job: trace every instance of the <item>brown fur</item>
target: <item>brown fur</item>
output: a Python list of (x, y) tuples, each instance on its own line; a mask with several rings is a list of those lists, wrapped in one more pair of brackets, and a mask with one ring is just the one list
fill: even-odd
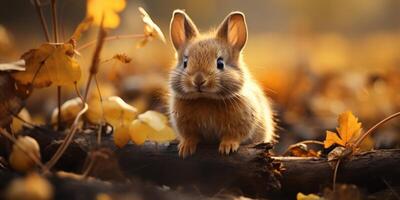
[[(194, 24), (183, 11), (175, 11), (171, 24), (171, 38), (177, 51), (177, 65), (171, 72), (170, 80), (171, 96), (169, 104), (172, 125), (180, 136), (179, 154), (184, 157), (194, 153), (199, 142), (220, 142), (220, 152), (228, 154), (237, 150), (241, 143), (271, 142), (275, 139), (274, 130), (273, 114), (268, 100), (264, 95), (262, 90), (250, 75), (246, 66), (242, 61), (241, 51), (247, 37), (247, 30), (243, 14), (236, 12), (229, 15), (220, 26), (216, 32), (203, 36), (199, 34)], [(216, 67), (217, 58), (222, 58), (226, 66), (221, 70)], [(183, 68), (183, 60), (187, 56), (187, 67)], [(204, 85), (198, 86), (200, 81)]]

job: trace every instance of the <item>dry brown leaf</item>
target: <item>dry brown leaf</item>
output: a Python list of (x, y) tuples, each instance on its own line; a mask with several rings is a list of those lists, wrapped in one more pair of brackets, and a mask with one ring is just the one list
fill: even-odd
[(0, 123), (0, 127), (4, 127), (6, 125), (10, 124), (12, 121), (12, 117), (11, 113), (16, 114), (21, 110), (24, 102), (23, 99), (25, 98), (21, 98), (18, 90), (15, 86), (15, 83), (13, 79), (7, 74), (0, 74)]
[(132, 58), (131, 58), (125, 54), (123, 53), (119, 54), (115, 54), (113, 57), (113, 59), (117, 60), (125, 64), (130, 63), (132, 60)]
[(321, 152), (319, 150), (318, 152), (314, 150), (307, 148), (309, 147), (305, 144), (299, 144), (291, 146), (290, 147), (289, 152), (290, 152), (292, 156), (303, 157), (320, 157)]

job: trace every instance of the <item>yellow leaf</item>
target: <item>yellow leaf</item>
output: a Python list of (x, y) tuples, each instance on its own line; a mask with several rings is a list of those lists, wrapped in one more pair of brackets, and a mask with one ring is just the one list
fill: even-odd
[(348, 111), (339, 115), (338, 121), (339, 125), (337, 129), (338, 135), (336, 133), (329, 131), (327, 131), (326, 136), (326, 138), (324, 142), (324, 147), (328, 149), (331, 145), (336, 144), (341, 146), (345, 146), (354, 143), (357, 138), (358, 138), (361, 128), (361, 123), (359, 123), (357, 118), (349, 111)]
[[(161, 30), (153, 21), (146, 11), (141, 7), (138, 7), (139, 11), (141, 14), (142, 20), (144, 24), (144, 33), (147, 37), (145, 38), (151, 38), (158, 39), (164, 43), (166, 42), (165, 37)], [(142, 41), (142, 46), (143, 44), (144, 46), (147, 41), (144, 44)]]
[(311, 194), (313, 193), (306, 195), (304, 194), (300, 192), (301, 193), (297, 193), (296, 199), (299, 200), (319, 200), (323, 199), (323, 198), (315, 194)]
[(139, 120), (134, 120), (130, 125), (129, 134), (130, 132), (130, 137), (132, 141), (139, 145), (144, 143), (146, 140), (148, 135), (155, 131), (154, 129), (153, 129), (145, 123), (144, 123)]
[(147, 111), (144, 113), (139, 115), (138, 118), (140, 120), (146, 123), (151, 127), (157, 131), (160, 131), (164, 129), (168, 120), (166, 116), (158, 112), (149, 110), (151, 111)]
[(26, 63), (26, 71), (18, 72), (13, 74), (14, 79), (20, 83), (25, 85), (32, 84), (36, 87), (43, 87), (48, 86), (53, 83), (59, 86), (70, 85), (79, 80), (81, 76), (81, 72), (80, 67), (77, 61), (73, 58), (74, 54), (74, 50), (73, 45), (68, 43), (62, 44), (50, 44), (46, 43), (41, 45), (38, 49), (34, 49), (29, 51), (22, 56)]
[(86, 115), (89, 120), (93, 123), (99, 123), (104, 120), (109, 123), (115, 127), (119, 126), (123, 124), (128, 124), (136, 118), (137, 114), (137, 109), (130, 105), (124, 102), (120, 97), (116, 96), (112, 96), (104, 99), (102, 106), (99, 101), (93, 100), (89, 102), (89, 109)]
[(71, 40), (75, 41), (75, 42), (79, 40), (81, 36), (81, 34), (89, 29), (92, 24), (94, 19), (92, 18), (94, 17), (90, 16), (86, 18), (78, 25), (70, 39)]
[(120, 125), (122, 126), (118, 126), (114, 127), (114, 142), (117, 146), (121, 148), (123, 147), (129, 142), (130, 138), (130, 133), (129, 135), (130, 130), (130, 126), (126, 125)]
[(342, 146), (346, 145), (345, 144), (338, 136), (336, 133), (330, 131), (326, 131), (326, 138), (324, 142), (324, 147), (327, 148), (328, 148), (334, 144), (338, 144)]
[(147, 136), (148, 140), (154, 141), (157, 142), (163, 142), (170, 141), (176, 139), (176, 134), (172, 128), (168, 126), (164, 126), (166, 127), (160, 131), (154, 131), (150, 132)]
[(338, 120), (339, 126), (337, 129), (338, 132), (342, 140), (346, 143), (350, 142), (350, 141), (355, 139), (354, 136), (357, 136), (361, 129), (361, 123), (359, 123), (357, 118), (349, 111), (345, 112), (340, 115)]
[(27, 177), (14, 179), (7, 188), (5, 192), (6, 199), (13, 199), (18, 200), (22, 199), (29, 200), (48, 200), (53, 199), (53, 195), (54, 193), (52, 185), (50, 184), (48, 180), (42, 177), (35, 173), (31, 173)]
[[(13, 122), (12, 120), (11, 128), (14, 134), (15, 134), (22, 130), (24, 122), (23, 122), (15, 117), (13, 117)], [(24, 108), (18, 113), (18, 117), (25, 121), (26, 122), (31, 123), (32, 121), (31, 117), (27, 109), (25, 108)]]
[[(72, 122), (81, 110), (83, 106), (82, 105), (82, 100), (78, 97), (71, 99), (63, 103), (61, 107), (61, 118), (63, 122), (72, 123)], [(51, 117), (51, 121), (53, 124), (57, 122), (58, 112), (58, 108), (56, 108), (53, 112)]]
[(104, 14), (104, 19), (103, 26), (106, 28), (116, 28), (120, 23), (120, 19), (117, 13), (121, 12), (126, 6), (126, 4), (125, 0), (88, 0), (87, 3), (87, 17), (93, 17), (95, 25), (100, 25)]
[(19, 137), (16, 142), (17, 143), (13, 145), (12, 151), (10, 155), (9, 161), (12, 168), (20, 172), (25, 172), (30, 170), (35, 166), (35, 162), (28, 156), (26, 152), (30, 152), (33, 156), (35, 156), (40, 159), (40, 149), (39, 145), (36, 141), (36, 140), (28, 136), (22, 136), (24, 137)]

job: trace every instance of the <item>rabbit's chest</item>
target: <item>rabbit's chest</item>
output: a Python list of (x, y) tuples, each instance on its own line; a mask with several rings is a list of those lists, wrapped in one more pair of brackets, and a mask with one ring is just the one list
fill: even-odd
[(230, 129), (248, 120), (250, 114), (249, 109), (245, 103), (241, 103), (244, 101), (212, 100), (206, 100), (188, 100), (181, 102), (177, 102), (175, 105), (175, 117), (178, 123), (182, 123), (189, 124), (194, 127), (200, 132), (210, 134), (214, 136), (220, 134), (221, 131), (225, 129)]

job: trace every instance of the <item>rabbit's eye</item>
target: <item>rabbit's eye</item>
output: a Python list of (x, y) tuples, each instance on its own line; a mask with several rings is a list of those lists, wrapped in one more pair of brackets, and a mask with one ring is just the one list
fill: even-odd
[(186, 68), (187, 66), (188, 59), (187, 56), (184, 56), (183, 61), (183, 68)]
[(224, 69), (224, 62), (222, 58), (220, 56), (217, 60), (217, 68), (220, 70)]

